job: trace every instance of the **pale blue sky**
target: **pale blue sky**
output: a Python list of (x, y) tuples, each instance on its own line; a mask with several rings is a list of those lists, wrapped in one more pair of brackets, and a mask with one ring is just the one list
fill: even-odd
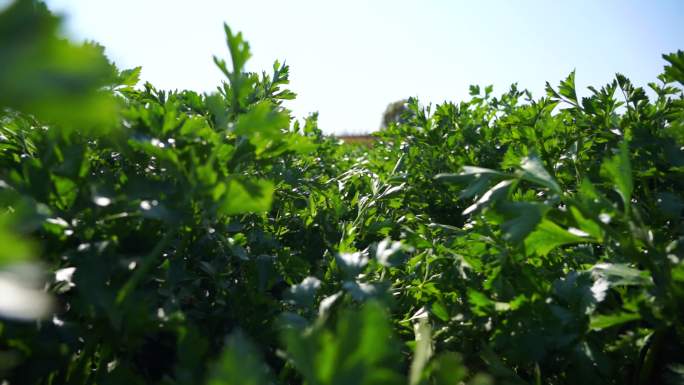
[(291, 65), (291, 89), (298, 94), (297, 100), (286, 105), (300, 118), (314, 111), (320, 111), (320, 126), (326, 132), (361, 132), (376, 130), (387, 103), (410, 96), (418, 96), (424, 104), (465, 98), (470, 84), (494, 84), (496, 93), (505, 91), (513, 81), (541, 97), (546, 79), (555, 85), (575, 67), (578, 86), (603, 85), (617, 72), (623, 73), (640, 86), (654, 80), (664, 65), (660, 55), (684, 48), (684, 1), (586, 0), (582, 1), (500, 0), (459, 1), (433, 0), (416, 1), (400, 0), (345, 1), (305, 0), (278, 1), (274, 0), (203, 0), (187, 1), (165, 0), (47, 0), (51, 8), (67, 17), (66, 33), (77, 39), (91, 38), (106, 46), (108, 55), (122, 68), (143, 66), (142, 78), (161, 88), (213, 91), (223, 77), (211, 60), (212, 55), (227, 56), (222, 25), (225, 20), (234, 30), (242, 31), (252, 47), (253, 57), (248, 66), (251, 71), (269, 70), (275, 58)]

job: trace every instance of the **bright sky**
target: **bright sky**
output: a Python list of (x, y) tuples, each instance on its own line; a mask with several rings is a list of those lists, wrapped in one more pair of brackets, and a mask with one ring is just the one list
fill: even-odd
[(661, 72), (664, 62), (660, 55), (684, 48), (684, 1), (590, 0), (572, 1), (524, 0), (423, 0), (350, 0), (333, 2), (324, 0), (184, 0), (47, 0), (50, 8), (67, 17), (66, 33), (73, 38), (94, 40), (106, 46), (108, 56), (123, 68), (143, 66), (142, 78), (161, 88), (213, 91), (223, 77), (212, 61), (212, 54), (227, 58), (223, 22), (244, 33), (252, 48), (253, 56), (247, 68), (252, 71), (270, 70), (273, 60), (286, 60), (291, 67), (291, 89), (298, 94), (297, 100), (288, 104), (298, 118), (319, 110), (321, 128), (328, 133), (370, 132), (378, 128), (384, 110), (389, 102), (417, 95), (423, 104), (466, 98), (469, 84), (494, 85), (496, 94), (503, 92), (514, 82), (542, 97), (546, 80), (555, 85), (573, 69), (577, 69), (577, 85), (583, 89), (590, 85), (600, 86), (611, 80), (616, 71), (627, 75), (635, 84), (644, 86)]

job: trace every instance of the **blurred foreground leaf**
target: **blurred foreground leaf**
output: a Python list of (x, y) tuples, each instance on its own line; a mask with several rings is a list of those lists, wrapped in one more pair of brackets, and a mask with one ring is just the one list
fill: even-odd
[(0, 106), (8, 107), (34, 115), (48, 122), (54, 122), (68, 128), (111, 128), (116, 121), (116, 102), (102, 88), (113, 83), (117, 74), (116, 69), (103, 54), (103, 48), (91, 43), (80, 45), (73, 44), (58, 36), (59, 19), (50, 13), (42, 2), (31, 0), (17, 0), (0, 14), (0, 57), (2, 61), (0, 68)]

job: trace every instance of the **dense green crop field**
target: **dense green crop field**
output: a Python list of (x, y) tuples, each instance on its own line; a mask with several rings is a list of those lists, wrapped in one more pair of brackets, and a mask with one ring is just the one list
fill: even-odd
[(215, 93), (167, 92), (137, 81), (141, 69), (118, 70), (95, 44), (76, 45), (58, 37), (59, 22), (39, 1), (19, 0), (0, 13), (0, 384), (313, 384), (683, 384), (684, 372), (684, 52), (663, 55), (664, 73), (648, 85), (651, 96), (620, 74), (604, 87), (590, 87), (588, 97), (578, 98), (573, 73), (538, 99), (516, 86), (497, 96), (490, 87), (472, 87), (470, 100), (425, 106), (410, 98), (402, 117), (380, 132), (369, 146), (346, 145), (321, 133), (315, 115), (297, 122), (281, 103), (296, 96), (288, 90), (288, 66), (277, 62), (262, 74), (243, 72), (251, 50), (241, 35), (225, 27), (230, 58), (214, 60), (226, 77)]

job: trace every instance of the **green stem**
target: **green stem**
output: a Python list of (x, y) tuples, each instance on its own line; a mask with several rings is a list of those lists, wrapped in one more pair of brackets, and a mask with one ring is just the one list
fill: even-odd
[(641, 363), (638, 374), (638, 385), (644, 385), (652, 383), (653, 378), (652, 377), (653, 370), (661, 347), (665, 340), (665, 330), (661, 329), (655, 331), (652, 336), (650, 343), (648, 345), (647, 350)]
[(166, 248), (171, 239), (175, 233), (174, 231), (168, 231), (160, 241), (156, 244), (154, 249), (145, 257), (139, 266), (117, 294), (116, 303), (118, 305), (122, 304), (128, 296), (136, 287), (149, 271), (156, 263), (158, 261), (159, 257)]

